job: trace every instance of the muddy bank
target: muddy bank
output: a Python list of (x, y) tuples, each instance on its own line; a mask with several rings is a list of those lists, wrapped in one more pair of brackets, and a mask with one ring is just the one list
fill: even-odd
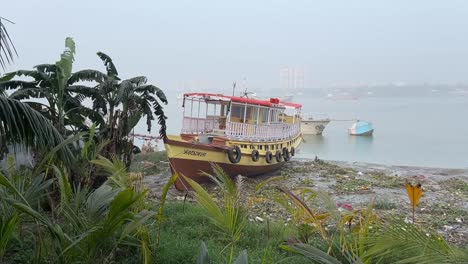
[[(346, 209), (366, 207), (370, 200), (374, 198), (377, 214), (384, 216), (393, 216), (411, 219), (411, 213), (410, 206), (404, 186), (406, 181), (421, 183), (423, 187), (423, 196), (417, 209), (416, 221), (429, 228), (436, 230), (448, 240), (460, 244), (468, 245), (468, 186), (468, 169), (457, 169), (399, 166), (390, 166), (378, 164), (358, 163), (312, 160), (295, 160), (287, 164), (280, 170), (272, 174), (251, 178), (244, 178), (242, 188), (244, 203), (248, 208), (249, 220), (253, 222), (257, 218), (288, 222), (291, 216), (274, 199), (278, 194), (277, 186), (291, 191), (305, 188), (316, 190), (323, 190), (329, 193), (339, 205)], [(158, 175), (150, 175), (145, 177), (145, 184), (150, 190), (150, 198), (158, 201), (162, 188), (171, 174), (165, 162), (158, 165), (164, 168)], [(168, 196), (168, 200), (184, 200), (186, 193), (178, 191), (172, 186)], [(260, 190), (256, 189), (260, 183), (275, 176), (274, 181), (265, 184)], [(215, 186), (209, 184), (205, 186), (216, 196), (217, 190)]]

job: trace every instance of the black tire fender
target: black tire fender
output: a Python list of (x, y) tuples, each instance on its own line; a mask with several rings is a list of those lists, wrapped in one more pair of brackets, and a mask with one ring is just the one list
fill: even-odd
[(252, 156), (252, 161), (256, 162), (257, 161), (258, 161), (260, 157), (259, 155), (259, 151), (255, 149), (252, 151), (251, 158)]
[(275, 154), (275, 157), (277, 162), (281, 162), (282, 160), (282, 154), (280, 150), (277, 150)]
[(267, 163), (272, 163), (273, 157), (272, 153), (269, 151), (268, 150), (265, 154), (265, 159)]
[(287, 147), (284, 147), (283, 150), (283, 157), (285, 161), (289, 161), (291, 157), (290, 153)]
[(241, 151), (239, 147), (240, 146), (235, 145), (235, 146), (228, 149), (227, 151), (228, 157), (231, 163), (238, 163), (240, 161), (241, 157)]
[(291, 147), (290, 154), (290, 156), (295, 156), (295, 148), (293, 147)]

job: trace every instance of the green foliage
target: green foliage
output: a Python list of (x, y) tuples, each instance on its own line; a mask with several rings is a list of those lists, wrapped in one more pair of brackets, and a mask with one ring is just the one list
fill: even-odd
[(330, 264), (339, 264), (343, 263), (341, 262), (337, 259), (329, 255), (325, 252), (318, 248), (308, 244), (296, 243), (298, 244), (288, 245), (280, 245), (281, 248), (287, 251), (293, 252), (304, 256), (311, 260), (315, 263)]
[(97, 160), (105, 146), (109, 143), (106, 141), (100, 142), (96, 135), (97, 129), (95, 123), (89, 129), (88, 133), (84, 134), (82, 138), (83, 144), (82, 148), (76, 153), (76, 157), (75, 161), (71, 166), (71, 175), (72, 183), (76, 185), (89, 186), (98, 186), (106, 180), (107, 174), (104, 175), (97, 172), (96, 164), (91, 163), (93, 160)]
[(16, 168), (15, 162), (10, 155), (8, 158), (8, 166), (6, 170), (7, 174), (5, 175), (0, 172), (0, 212), (3, 212), (0, 216), (0, 262), (4, 255), (8, 245), (16, 235), (23, 221), (23, 214), (12, 207), (10, 202), (16, 200), (22, 201), (22, 203), (29, 205), (37, 209), (44, 195), (44, 191), (52, 184), (52, 180), (44, 181), (44, 177), (42, 175), (35, 177), (33, 177), (30, 170), (22, 169), (17, 170)]
[(367, 238), (366, 243), (369, 249), (364, 256), (365, 260), (376, 259), (381, 259), (390, 258), (393, 263), (468, 263), (468, 252), (459, 249), (450, 245), (440, 236), (411, 223), (406, 223), (402, 220), (392, 219), (391, 222), (377, 226), (379, 231), (372, 236)]
[[(280, 246), (285, 250), (303, 255), (317, 263), (455, 263), (466, 263), (468, 256), (467, 252), (450, 245), (439, 236), (416, 225), (406, 223), (397, 219), (392, 219), (388, 222), (379, 221), (373, 210), (375, 206), (372, 199), (366, 209), (354, 209), (343, 212), (339, 211), (336, 204), (329, 195), (320, 191), (309, 201), (314, 207), (309, 206), (295, 194), (283, 190), (287, 198), (294, 203), (302, 217), (296, 217), (298, 233), (303, 226), (311, 226), (313, 232), (308, 235), (312, 237), (314, 232), (319, 234), (319, 244), (291, 242)], [(319, 214), (328, 216), (319, 220)], [(283, 199), (282, 204), (286, 204)]]
[[(197, 264), (209, 264), (211, 263), (209, 257), (208, 249), (205, 243), (202, 240), (201, 244), (197, 259)], [(242, 250), (238, 257), (234, 260), (233, 264), (246, 264), (248, 263), (248, 259), (247, 252), (246, 250)]]
[(375, 203), (375, 209), (386, 210), (390, 210), (398, 208), (396, 204), (392, 202), (387, 199), (377, 199)]
[(114, 63), (110, 57), (102, 52), (98, 52), (98, 56), (102, 60), (108, 73), (104, 73), (93, 70), (86, 70), (77, 72), (71, 79), (71, 81), (92, 81), (97, 82), (92, 98), (93, 102), (93, 111), (107, 115), (107, 120), (100, 128), (100, 137), (109, 141), (106, 151), (105, 156), (109, 158), (111, 154), (116, 155), (123, 160), (127, 167), (130, 165), (132, 146), (127, 138), (128, 135), (136, 125), (142, 117), (146, 117), (147, 128), (149, 133), (151, 130), (151, 123), (157, 116), (160, 127), (160, 136), (165, 139), (166, 135), (166, 119), (161, 102), (167, 105), (167, 99), (161, 89), (153, 85), (146, 84), (148, 80), (143, 76), (135, 77), (121, 81)]
[[(45, 120), (38, 120), (37, 113), (29, 110), (24, 104), (28, 105), (40, 113), (54, 125), (60, 135), (64, 137), (80, 131), (94, 130), (91, 138), (97, 142), (102, 142), (101, 154), (109, 158), (114, 155), (123, 161), (126, 167), (130, 165), (133, 145), (128, 139), (128, 135), (142, 117), (146, 117), (148, 131), (151, 131), (152, 121), (156, 116), (161, 127), (160, 134), (165, 140), (166, 134), (166, 117), (163, 110), (162, 103), (167, 104), (167, 99), (162, 90), (153, 85), (147, 84), (146, 77), (140, 76), (121, 81), (116, 68), (111, 58), (102, 52), (97, 53), (107, 69), (107, 74), (94, 70), (84, 70), (73, 73), (72, 68), (75, 59), (76, 47), (74, 41), (70, 38), (65, 39), (65, 49), (56, 63), (36, 65), (32, 70), (20, 70), (8, 73), (0, 79), (0, 93), (2, 101), (0, 103), (0, 135), (0, 151), (4, 152), (4, 146), (9, 142), (24, 141), (27, 145), (37, 139), (40, 147), (43, 140), (57, 141), (56, 135), (47, 128), (48, 122), (39, 122)], [(38, 103), (33, 100), (23, 104), (9, 99), (21, 100), (26, 99), (46, 99), (47, 104)], [(82, 103), (87, 97), (93, 101), (92, 108), (85, 107)], [(93, 87), (89, 87), (79, 84), (83, 81), (90, 81), (98, 83)], [(7, 90), (13, 90), (8, 99), (4, 98)], [(96, 126), (91, 128), (86, 124), (91, 120)], [(89, 157), (88, 153), (82, 153), (81, 157)], [(33, 80), (16, 80), (25, 77)], [(84, 146), (84, 152), (87, 152), (88, 146)], [(85, 171), (77, 170), (85, 175)], [(45, 137), (46, 132), (49, 137)], [(90, 170), (93, 168), (84, 168)]]
[[(28, 105), (12, 99), (0, 96), (0, 152), (1, 154), (9, 143), (20, 143), (29, 146), (33, 146), (39, 149), (50, 149), (55, 147), (63, 142), (63, 138), (47, 119)], [(66, 145), (58, 151), (61, 159), (65, 162), (70, 162), (72, 158), (72, 155), (70, 150)]]
[[(25, 224), (36, 222), (39, 235), (37, 245), (41, 247), (47, 247), (48, 251), (43, 251), (37, 246), (36, 251), (40, 258), (44, 258), (57, 263), (93, 263), (97, 261), (107, 262), (114, 260), (119, 249), (130, 247), (141, 251), (141, 259), (148, 263), (152, 257), (148, 250), (148, 235), (142, 227), (154, 216), (154, 212), (139, 209), (136, 205), (144, 199), (147, 191), (137, 192), (130, 188), (112, 187), (106, 184), (95, 190), (77, 187), (72, 188), (70, 184), (66, 170), (60, 167), (53, 166), (52, 170), (57, 177), (60, 199), (52, 215), (44, 212), (38, 205), (47, 188), (52, 185), (52, 180), (45, 181), (40, 177), (29, 175), (33, 178), (23, 177), (7, 177), (0, 174), (0, 192), (2, 211), (13, 213), (2, 215), (2, 236), (0, 240), (4, 252), (8, 240), (7, 235), (11, 238), (12, 230), (18, 229), (21, 224), (18, 219)], [(3, 222), (8, 222), (8, 229), (3, 229)], [(31, 173), (28, 169), (26, 172)]]
[[(311, 201), (314, 206), (314, 210), (296, 195), (289, 191), (281, 190), (289, 200), (293, 202), (298, 211), (296, 209), (296, 224), (300, 229), (305, 225), (311, 226), (312, 230), (320, 235), (322, 244), (326, 245), (325, 251), (312, 245), (306, 245), (294, 243), (283, 246), (283, 248), (297, 252), (307, 257), (316, 256), (314, 260), (323, 263), (333, 263), (331, 258), (326, 258), (325, 255), (330, 255), (335, 258), (351, 263), (361, 262), (362, 257), (366, 251), (365, 240), (370, 236), (371, 226), (376, 222), (377, 218), (373, 211), (374, 205), (372, 200), (366, 209), (357, 210), (353, 210), (342, 213), (338, 210), (336, 203), (327, 193), (320, 191), (316, 193)], [(325, 228), (325, 226), (335, 226), (332, 228)], [(303, 240), (307, 243), (308, 239)], [(321, 208), (320, 213), (318, 208)]]
[[(224, 249), (226, 244), (225, 235), (219, 232), (214, 232), (213, 227), (206, 215), (206, 210), (198, 205), (190, 203), (173, 202), (167, 204), (165, 208), (166, 216), (165, 220), (161, 226), (161, 233), (160, 244), (152, 251), (155, 252), (155, 263), (179, 264), (182, 263), (197, 263), (197, 259), (200, 248), (200, 241), (204, 241), (209, 251), (209, 258), (212, 263), (229, 263), (229, 253)], [(242, 249), (248, 250), (249, 263), (279, 263), (298, 264), (307, 263), (307, 258), (287, 252), (278, 248), (279, 244), (295, 234), (295, 230), (281, 223), (271, 223), (269, 228), (264, 224), (252, 222), (248, 222), (234, 252), (234, 259), (241, 254)]]
[[(6, 74), (7, 78), (0, 82), (0, 91), (11, 90), (17, 89), (9, 97), (13, 99), (21, 100), (26, 99), (39, 98), (47, 100), (48, 105), (45, 105), (32, 102), (27, 103), (33, 107), (51, 121), (63, 137), (71, 132), (66, 130), (69, 125), (73, 131), (82, 130), (85, 126), (84, 122), (86, 118), (91, 118), (93, 121), (102, 123), (102, 120), (97, 115), (81, 104), (84, 99), (94, 95), (93, 88), (82, 86), (75, 86), (69, 81), (72, 76), (72, 66), (74, 61), (75, 49), (75, 42), (70, 38), (66, 38), (65, 43), (65, 49), (60, 58), (55, 64), (43, 64), (35, 66), (33, 70), (20, 70)], [(33, 79), (32, 81), (12, 80), (12, 77), (28, 77)]]
[(218, 205), (217, 201), (202, 187), (197, 183), (189, 178), (183, 177), (185, 180), (195, 192), (195, 197), (198, 203), (205, 209), (210, 220), (228, 239), (229, 243), (226, 247), (230, 246), (231, 248), (229, 263), (231, 263), (233, 259), (233, 252), (236, 244), (240, 239), (246, 223), (246, 215), (244, 209), (240, 203), (240, 194), (239, 189), (242, 182), (237, 181), (238, 187), (234, 183), (218, 164), (213, 163), (212, 168), (215, 175), (203, 174), (208, 177), (220, 187), (223, 196), (222, 205)]
[(97, 165), (104, 170), (107, 174), (107, 184), (119, 188), (127, 188), (131, 186), (131, 182), (127, 171), (124, 163), (118, 158), (114, 156), (112, 159), (112, 161), (100, 155), (97, 160), (92, 160), (91, 163)]
[(15, 55), (17, 55), (17, 52), (5, 26), (4, 21), (12, 23), (14, 23), (4, 18), (0, 17), (0, 65), (4, 70), (6, 66), (6, 64), (13, 62), (14, 56)]

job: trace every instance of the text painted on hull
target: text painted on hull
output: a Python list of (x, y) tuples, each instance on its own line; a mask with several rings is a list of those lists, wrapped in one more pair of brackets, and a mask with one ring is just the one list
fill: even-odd
[(184, 149), (184, 153), (182, 154), (188, 155), (201, 157), (205, 157), (207, 154), (208, 153), (194, 150), (190, 150)]

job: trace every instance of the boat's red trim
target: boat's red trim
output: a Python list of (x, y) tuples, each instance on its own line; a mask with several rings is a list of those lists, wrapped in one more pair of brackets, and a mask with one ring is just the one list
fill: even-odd
[(233, 96), (229, 96), (221, 94), (207, 93), (188, 93), (184, 94), (185, 97), (196, 96), (202, 96), (202, 97), (206, 96), (221, 97), (229, 100), (233, 102), (251, 104), (264, 106), (271, 107), (276, 107), (287, 106), (296, 108), (300, 108), (303, 106), (302, 105), (294, 103), (279, 101), (279, 104), (275, 104), (273, 103), (269, 100), (262, 100), (250, 98), (241, 97)]

